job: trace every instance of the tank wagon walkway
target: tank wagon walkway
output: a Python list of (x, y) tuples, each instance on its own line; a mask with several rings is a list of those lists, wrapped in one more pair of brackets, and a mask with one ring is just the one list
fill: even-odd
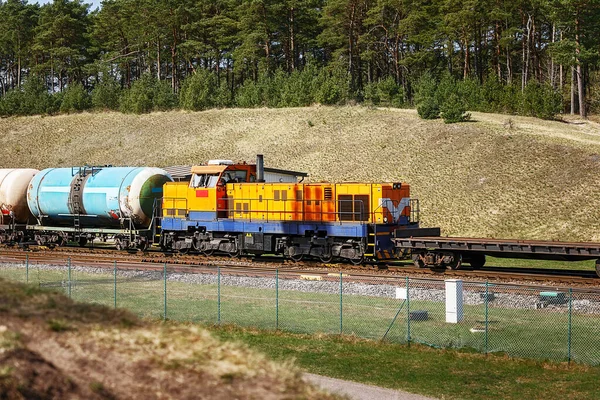
[(353, 400), (434, 400), (434, 398), (419, 395), (397, 390), (387, 389), (369, 385), (338, 379), (331, 378), (313, 374), (305, 373), (304, 380), (313, 384), (333, 394), (344, 395)]

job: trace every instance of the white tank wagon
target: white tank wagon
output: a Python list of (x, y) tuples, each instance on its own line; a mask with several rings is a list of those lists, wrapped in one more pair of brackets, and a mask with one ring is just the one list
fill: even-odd
[(27, 189), (33, 177), (40, 171), (36, 169), (0, 169), (0, 202), (1, 224), (26, 223), (30, 220), (31, 214), (27, 202)]

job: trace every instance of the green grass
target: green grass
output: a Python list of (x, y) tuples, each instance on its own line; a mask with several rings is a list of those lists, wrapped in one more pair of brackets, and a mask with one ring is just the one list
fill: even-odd
[[(569, 353), (569, 318), (567, 305), (543, 310), (504, 308), (496, 300), (488, 305), (488, 335), (470, 330), (485, 327), (485, 305), (465, 305), (465, 320), (458, 324), (446, 324), (445, 319), (445, 304), (441, 301), (410, 300), (410, 310), (426, 310), (430, 318), (426, 321), (408, 321), (407, 316), (408, 305), (392, 298), (344, 295), (341, 304), (339, 295), (280, 290), (277, 304), (275, 289), (260, 289), (221, 285), (220, 295), (216, 284), (200, 285), (168, 281), (167, 286), (167, 316), (169, 320), (229, 324), (310, 334), (317, 333), (349, 335), (376, 340), (384, 338), (389, 342), (406, 343), (410, 331), (410, 341), (445, 348), (471, 348), (481, 352), (504, 352), (512, 356), (566, 361)], [(162, 319), (164, 315), (164, 284), (163, 280), (128, 280), (117, 277), (117, 306), (128, 309), (142, 317)], [(597, 340), (597, 328), (600, 324), (600, 315), (584, 314), (574, 311), (571, 321), (571, 359), (595, 365), (600, 363), (600, 346)], [(114, 283), (111, 275), (86, 274), (73, 270), (71, 292), (74, 300), (114, 306)], [(61, 289), (68, 293), (64, 272), (39, 270), (35, 268), (30, 270), (30, 281), (48, 285), (51, 281), (65, 282)], [(0, 276), (22, 281), (25, 271), (21, 269), (0, 269)], [(426, 288), (422, 284), (411, 283), (413, 292)], [(538, 291), (522, 291), (522, 295), (536, 296)], [(444, 286), (428, 284), (430, 289), (441, 290)], [(483, 286), (469, 288), (475, 291), (483, 291)], [(40, 275), (47, 281), (31, 280)], [(490, 290), (501, 292), (498, 288), (492, 286)], [(344, 309), (340, 319), (340, 304)]]
[(487, 256), (485, 267), (507, 267), (530, 268), (557, 269), (558, 270), (580, 270), (595, 271), (595, 260), (577, 261), (570, 262), (566, 261), (555, 261), (541, 260), (521, 259), (501, 258), (491, 257)]
[(425, 395), (448, 399), (575, 399), (600, 399), (598, 384), (600, 377), (600, 368), (510, 359), (502, 356), (476, 354), (453, 350), (438, 350), (416, 345), (404, 345), (358, 340), (345, 337), (304, 335), (243, 329), (228, 326), (209, 328), (222, 339), (240, 341), (278, 360), (296, 359), (297, 365), (312, 373), (395, 389), (401, 389)]

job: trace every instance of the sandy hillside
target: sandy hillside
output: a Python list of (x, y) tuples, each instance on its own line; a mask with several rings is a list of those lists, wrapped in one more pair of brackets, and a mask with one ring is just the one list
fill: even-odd
[(264, 153), (267, 166), (310, 172), (311, 180), (405, 181), (411, 184), (413, 195), (420, 199), (423, 225), (441, 226), (445, 234), (452, 235), (570, 240), (600, 240), (600, 125), (594, 122), (575, 120), (563, 122), (502, 115), (474, 113), (472, 122), (446, 125), (441, 121), (425, 121), (418, 118), (414, 110), (394, 110), (359, 107), (311, 107), (288, 109), (247, 109), (213, 110), (195, 113), (181, 112), (157, 113), (139, 116), (114, 113), (82, 114), (51, 117), (21, 117), (0, 120), (0, 129), (6, 151), (0, 163), (1, 167), (32, 167), (67, 166), (84, 164), (145, 165), (159, 166), (200, 163), (212, 158), (253, 161), (256, 153)]
[(73, 303), (63, 295), (41, 291), (32, 287), (10, 283), (0, 279), (0, 399), (242, 399), (337, 399), (338, 397), (323, 393), (302, 381), (299, 370), (292, 366), (274, 362), (240, 344), (221, 342), (204, 329), (191, 325), (175, 324), (159, 325), (139, 320), (125, 311), (86, 304)]

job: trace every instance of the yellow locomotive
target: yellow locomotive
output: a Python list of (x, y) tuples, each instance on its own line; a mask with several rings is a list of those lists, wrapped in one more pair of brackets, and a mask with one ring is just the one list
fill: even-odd
[(265, 182), (261, 155), (255, 165), (226, 162), (192, 167), (190, 182), (167, 182), (163, 188), (161, 231), (160, 243), (162, 247), (183, 252), (193, 250), (207, 254), (222, 252), (235, 256), (242, 254), (282, 254), (294, 260), (311, 257), (327, 262), (337, 258), (359, 264), (366, 260), (382, 260), (393, 258), (392, 234), (397, 229), (415, 227), (417, 223), (411, 217), (410, 186), (404, 183), (329, 183)]

